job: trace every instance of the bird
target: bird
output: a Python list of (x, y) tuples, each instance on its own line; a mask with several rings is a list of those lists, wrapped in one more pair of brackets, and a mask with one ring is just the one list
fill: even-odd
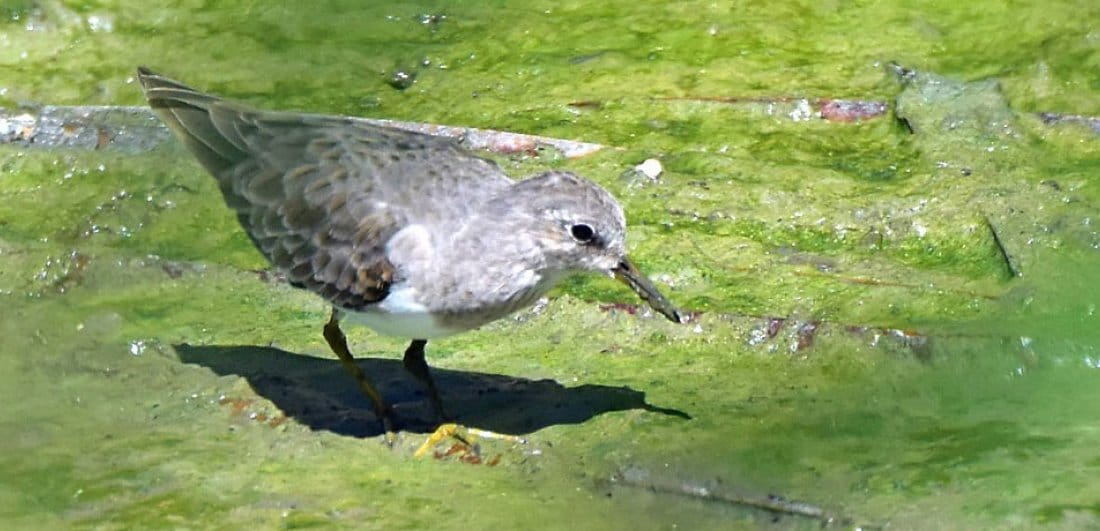
[(666, 319), (682, 323), (683, 315), (626, 256), (624, 208), (602, 186), (569, 171), (552, 170), (514, 181), (496, 163), (465, 150), (456, 141), (378, 125), (343, 116), (260, 110), (196, 90), (140, 66), (136, 75), (151, 108), (217, 182), (220, 192), (254, 245), (294, 287), (314, 293), (332, 307), (322, 337), (371, 402), (391, 446), (395, 436), (393, 410), (352, 355), (340, 322), (363, 325), (380, 334), (409, 340), (402, 365), (421, 384), (440, 422), (451, 421), (425, 358), (426, 342), (474, 329), (533, 304), (558, 282), (573, 273), (594, 272), (619, 279)]

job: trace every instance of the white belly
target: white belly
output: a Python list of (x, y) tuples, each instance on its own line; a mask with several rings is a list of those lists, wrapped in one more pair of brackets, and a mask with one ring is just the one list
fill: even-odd
[(362, 312), (345, 311), (345, 322), (366, 326), (379, 334), (410, 339), (429, 339), (450, 336), (463, 330), (441, 327), (424, 305), (415, 300), (416, 290), (408, 287), (395, 286), (383, 301)]

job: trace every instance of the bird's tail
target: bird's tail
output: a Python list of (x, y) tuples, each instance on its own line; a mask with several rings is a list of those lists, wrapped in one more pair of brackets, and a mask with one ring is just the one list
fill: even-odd
[(247, 146), (239, 128), (243, 125), (240, 117), (253, 111), (244, 107), (198, 91), (178, 82), (155, 73), (144, 67), (138, 67), (137, 74), (145, 95), (151, 107), (169, 127), (187, 146), (208, 171), (221, 178), (225, 171), (248, 156)]

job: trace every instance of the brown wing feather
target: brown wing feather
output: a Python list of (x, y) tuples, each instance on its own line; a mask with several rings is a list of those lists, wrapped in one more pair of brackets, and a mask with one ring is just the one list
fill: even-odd
[(372, 197), (375, 181), (361, 175), (371, 167), (350, 153), (347, 126), (341, 119), (256, 111), (206, 95), (141, 68), (138, 75), (151, 106), (190, 149), (200, 162), (217, 178), (227, 204), (235, 210), (244, 229), (264, 255), (285, 274), (293, 285), (313, 291), (340, 308), (357, 309), (384, 298), (394, 278), (394, 266), (385, 258), (385, 242), (405, 223), (381, 202)]

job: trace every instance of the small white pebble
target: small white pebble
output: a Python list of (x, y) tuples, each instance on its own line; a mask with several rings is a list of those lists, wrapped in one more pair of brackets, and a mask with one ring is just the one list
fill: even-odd
[(146, 348), (145, 342), (142, 340), (135, 340), (130, 343), (129, 351), (131, 355), (138, 356), (142, 355)]
[(109, 17), (101, 15), (89, 15), (86, 20), (89, 29), (94, 32), (109, 32), (113, 31), (113, 20)]
[(663, 171), (663, 167), (659, 160), (651, 158), (652, 159), (647, 159), (639, 165), (635, 166), (635, 170), (640, 172), (650, 179), (656, 179)]

